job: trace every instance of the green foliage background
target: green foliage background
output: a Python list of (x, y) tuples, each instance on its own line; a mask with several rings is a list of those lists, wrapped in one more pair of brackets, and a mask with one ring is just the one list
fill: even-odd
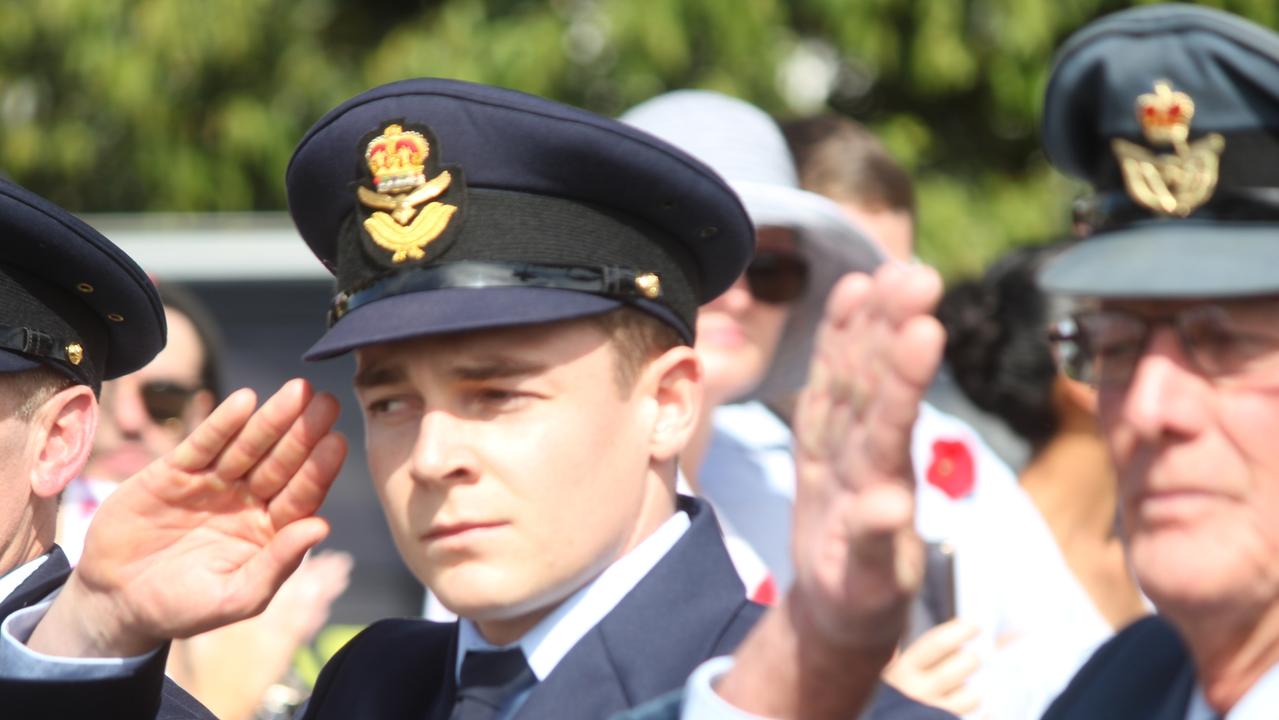
[[(951, 275), (975, 271), (1011, 244), (1048, 238), (1066, 228), (1069, 201), (1080, 189), (1049, 170), (1037, 147), (1038, 110), (1053, 49), (1073, 30), (1094, 17), (1133, 4), (1111, 0), (460, 0), (419, 2), (379, 0), (0, 0), (0, 171), (75, 211), (185, 211), (276, 210), (284, 208), (283, 171), (296, 140), (326, 109), (370, 86), (407, 76), (442, 75), (509, 86), (612, 114), (668, 88), (706, 87), (741, 96), (783, 117), (795, 113), (778, 70), (813, 46), (830, 54), (839, 69), (828, 105), (872, 126), (919, 179), (921, 255)], [(1272, 27), (1279, 25), (1279, 4), (1269, 0), (1220, 0), (1204, 3), (1233, 11)]]

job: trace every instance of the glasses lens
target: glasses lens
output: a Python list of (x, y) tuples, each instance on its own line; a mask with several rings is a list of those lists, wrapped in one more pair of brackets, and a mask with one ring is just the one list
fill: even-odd
[(141, 391), (143, 402), (149, 416), (157, 423), (161, 424), (181, 418), (191, 397), (195, 394), (196, 389), (169, 382), (152, 382), (143, 385)]
[(763, 251), (756, 254), (746, 271), (747, 284), (753, 297), (760, 301), (775, 304), (791, 302), (799, 298), (805, 290), (808, 282), (808, 264), (802, 257), (792, 252)]
[(1144, 349), (1148, 331), (1148, 324), (1140, 318), (1124, 313), (1100, 310), (1076, 314), (1074, 318), (1081, 354), (1087, 369), (1088, 382), (1099, 385), (1126, 383), (1131, 376)]
[(1178, 315), (1178, 328), (1184, 344), (1194, 361), (1203, 372), (1212, 377), (1250, 376), (1269, 371), (1274, 367), (1279, 350), (1279, 337), (1269, 329), (1269, 322), (1259, 322), (1246, 316), (1234, 318), (1221, 306), (1206, 305), (1191, 308)]
[(1056, 323), (1049, 330), (1049, 338), (1058, 367), (1068, 378), (1087, 383), (1092, 383), (1092, 365), (1090, 355), (1087, 351), (1074, 318), (1067, 318)]

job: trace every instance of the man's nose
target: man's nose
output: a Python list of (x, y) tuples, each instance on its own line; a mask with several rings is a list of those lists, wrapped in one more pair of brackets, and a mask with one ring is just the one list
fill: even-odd
[(467, 482), (479, 476), (475, 455), (468, 441), (472, 424), (444, 410), (432, 410), (423, 413), (411, 460), (411, 474), (416, 481), (424, 483), (452, 483)]
[[(1123, 395), (1121, 409), (1123, 421), (1136, 431), (1139, 437), (1146, 442), (1156, 442), (1168, 436), (1183, 437), (1195, 434), (1206, 416), (1201, 402), (1208, 380), (1197, 370), (1174, 330), (1168, 327), (1152, 328), (1148, 342), (1137, 361)], [(1108, 393), (1104, 384), (1100, 392)]]

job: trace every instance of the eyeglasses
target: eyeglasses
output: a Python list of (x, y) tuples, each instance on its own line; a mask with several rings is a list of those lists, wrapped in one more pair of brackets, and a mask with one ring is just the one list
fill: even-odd
[(753, 298), (762, 302), (773, 304), (779, 304), (791, 302), (802, 296), (808, 284), (809, 267), (807, 261), (796, 252), (763, 250), (757, 252), (747, 268), (745, 274), (748, 288)]
[(1184, 354), (1194, 368), (1206, 377), (1216, 380), (1230, 380), (1256, 377), (1268, 371), (1279, 371), (1279, 333), (1246, 326), (1220, 305), (1194, 305), (1182, 311), (1162, 317), (1149, 317), (1116, 310), (1090, 310), (1081, 312), (1056, 324), (1049, 333), (1059, 365), (1067, 376), (1095, 385), (1123, 385), (1130, 381), (1136, 367), (1148, 344), (1152, 329), (1166, 324), (1174, 330)]
[(170, 424), (181, 419), (192, 397), (198, 392), (199, 388), (185, 386), (180, 384), (166, 381), (151, 381), (140, 386), (140, 393), (146, 412), (156, 424)]

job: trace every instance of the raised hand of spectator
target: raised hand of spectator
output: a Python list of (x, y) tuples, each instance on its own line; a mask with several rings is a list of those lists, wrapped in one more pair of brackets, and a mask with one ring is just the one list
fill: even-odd
[(31, 648), (54, 656), (121, 657), (142, 654), (170, 638), (188, 636), (260, 613), (306, 552), (327, 534), (327, 523), (315, 515), (345, 456), (345, 439), (330, 431), (339, 411), (336, 400), (328, 394), (316, 395), (307, 382), (294, 379), (254, 412), (254, 392), (245, 389), (232, 394), (178, 447), (123, 484), (100, 509), (89, 530), (82, 561), (30, 639)]
[(879, 648), (891, 654), (903, 631), (909, 597), (918, 589), (923, 573), (923, 547), (914, 530), (914, 478), (909, 454), (911, 431), (920, 401), (940, 362), (945, 333), (930, 312), (941, 294), (941, 281), (932, 269), (889, 264), (871, 277), (855, 274), (842, 280), (831, 295), (807, 385), (796, 411), (798, 485), (794, 542), (796, 561), (795, 590), (827, 642), (855, 648)]
[(779, 609), (768, 614), (735, 655), (737, 664), (720, 682), (716, 692), (740, 709), (764, 716), (784, 718), (852, 717), (867, 702), (905, 627), (909, 599), (923, 579), (923, 546), (914, 529), (914, 480), (909, 453), (911, 431), (921, 397), (938, 367), (945, 335), (931, 312), (941, 292), (940, 278), (928, 267), (895, 265), (882, 268), (873, 277), (849, 275), (832, 292), (818, 340), (808, 386), (800, 398), (795, 419), (798, 479), (794, 536), (796, 579)]

